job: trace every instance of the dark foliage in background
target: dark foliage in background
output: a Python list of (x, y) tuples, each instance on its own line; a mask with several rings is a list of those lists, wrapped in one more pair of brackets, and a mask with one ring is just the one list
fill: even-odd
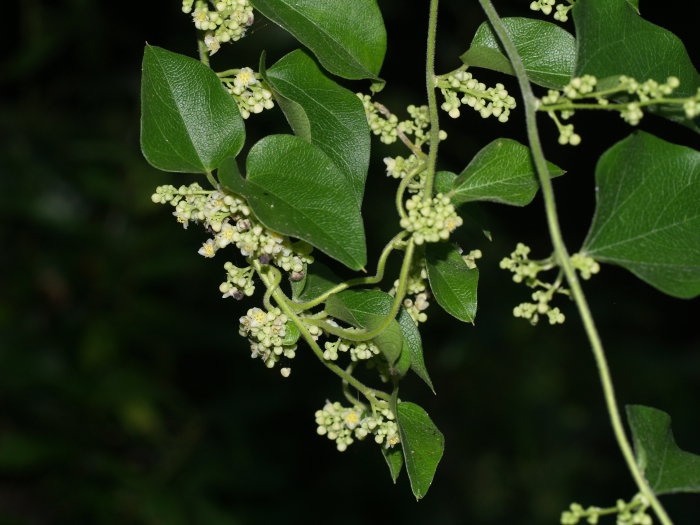
[[(164, 208), (151, 204), (149, 197), (156, 184), (190, 182), (191, 176), (159, 173), (144, 162), (138, 147), (138, 97), (140, 60), (144, 41), (193, 55), (194, 29), (175, 1), (133, 3), (25, 0), (14, 7), (13, 23), (0, 68), (0, 156), (2, 237), (0, 285), (0, 525), (75, 524), (251, 524), (276, 522), (552, 524), (573, 498), (584, 504), (608, 505), (634, 491), (609, 429), (594, 365), (572, 305), (562, 305), (569, 321), (562, 327), (531, 327), (509, 313), (528, 294), (496, 266), (520, 239), (546, 257), (549, 249), (539, 200), (524, 210), (484, 205), (457, 237), (465, 249), (482, 248), (480, 306), (476, 327), (460, 324), (432, 309), (424, 335), (426, 359), (438, 391), (436, 398), (417, 380), (408, 382), (401, 395), (424, 404), (446, 436), (446, 453), (428, 498), (416, 505), (403, 477), (394, 488), (376, 446), (360, 443), (341, 455), (314, 431), (313, 412), (328, 398), (340, 397), (339, 384), (306, 352), (300, 351), (288, 380), (250, 360), (247, 344), (237, 335), (238, 318), (250, 304), (220, 299), (217, 288), (224, 275), (220, 259), (206, 260), (195, 253), (205, 234), (194, 227), (184, 232)], [(619, 269), (607, 267), (586, 287), (606, 341), (621, 403), (649, 403), (672, 414), (680, 447), (699, 452), (700, 338), (697, 331), (698, 301), (672, 300)], [(571, 171), (556, 182), (570, 245), (575, 248), (584, 236), (593, 207), (592, 159), (630, 131), (616, 115), (579, 116), (577, 121), (585, 142), (577, 148), (548, 147), (551, 160)], [(381, 98), (394, 111), (423, 100), (424, 5), (382, 0), (390, 40), (384, 76), (391, 82)], [(482, 145), (501, 134), (523, 139), (521, 113), (504, 126), (467, 114), (457, 122), (441, 117), (451, 138), (441, 148), (441, 166), (459, 170)], [(384, 176), (380, 158), (398, 150), (376, 145), (366, 205), (371, 250), (375, 255), (396, 228), (390, 181)], [(438, 41), (440, 71), (452, 69), (483, 18), (475, 2), (444, 2)], [(266, 47), (270, 64), (295, 45), (281, 30), (261, 19), (242, 43), (225, 47), (213, 61), (214, 67), (256, 66), (257, 50)], [(641, 2), (645, 17), (678, 33), (697, 58), (697, 32), (674, 18), (685, 3), (677, 1), (677, 9)], [(670, 496), (666, 503), (679, 524), (695, 524), (700, 506), (697, 496)], [(667, 139), (692, 146), (696, 136), (649, 116), (642, 122)], [(249, 141), (280, 128), (264, 115), (249, 119)], [(528, 16), (526, 2), (510, 2), (502, 14)], [(492, 243), (480, 235), (481, 226), (493, 232)], [(546, 136), (555, 139), (552, 127), (543, 122)]]

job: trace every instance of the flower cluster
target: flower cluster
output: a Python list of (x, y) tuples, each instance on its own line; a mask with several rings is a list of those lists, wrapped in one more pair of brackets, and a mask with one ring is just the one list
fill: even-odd
[(628, 503), (621, 499), (618, 500), (615, 507), (603, 508), (592, 506), (585, 508), (577, 503), (573, 503), (568, 510), (562, 513), (560, 521), (561, 525), (577, 525), (583, 518), (588, 523), (594, 525), (598, 523), (601, 516), (612, 514), (617, 514), (617, 525), (652, 525), (653, 522), (651, 516), (647, 512), (649, 507), (649, 503), (643, 495), (638, 494)]
[(342, 452), (356, 440), (362, 440), (372, 433), (377, 444), (383, 444), (387, 448), (392, 447), (400, 442), (397, 426), (394, 415), (387, 406), (379, 408), (374, 414), (367, 414), (364, 408), (358, 405), (350, 407), (345, 407), (338, 402), (331, 403), (327, 401), (323, 408), (315, 412), (315, 420), (318, 434), (327, 436), (330, 440), (335, 441), (337, 449)]
[[(393, 178), (402, 179), (422, 168), (425, 162), (415, 155), (411, 155), (405, 158), (401, 156), (393, 157), (387, 157), (383, 159), (384, 163), (385, 163), (387, 175)], [(409, 190), (412, 188), (409, 184)]]
[(464, 103), (476, 111), (484, 118), (494, 116), (501, 122), (506, 122), (509, 117), (510, 111), (516, 107), (516, 100), (509, 95), (503, 84), (499, 83), (494, 87), (489, 87), (473, 78), (472, 73), (460, 69), (453, 73), (440, 77), (437, 85), (446, 101), (440, 107), (453, 118), (458, 118), (460, 114), (460, 106)]
[(476, 249), (471, 251), (466, 255), (461, 256), (469, 269), (476, 269), (477, 267), (476, 261), (482, 257), (482, 253), (480, 249)]
[[(426, 284), (428, 277), (424, 259), (417, 259), (412, 264), (407, 280), (406, 294), (403, 305), (406, 310), (416, 324), (422, 323), (427, 321), (427, 315), (425, 312), (429, 306), (429, 292)], [(399, 285), (399, 280), (395, 280), (389, 295), (395, 295)]]
[(259, 74), (248, 68), (240, 68), (233, 78), (223, 78), (222, 81), (228, 92), (232, 95), (238, 106), (242, 117), (247, 120), (251, 113), (257, 114), (266, 109), (272, 109), (274, 105), (272, 93), (262, 82)]
[(462, 218), (457, 213), (449, 198), (440, 193), (425, 202), (421, 193), (412, 196), (406, 201), (405, 206), (407, 213), (401, 220), (400, 226), (413, 234), (413, 239), (417, 245), (439, 241), (448, 239), (452, 232), (463, 223)]
[[(277, 308), (273, 308), (268, 311), (257, 308), (248, 309), (246, 316), (240, 317), (239, 334), (249, 339), (251, 347), (251, 357), (261, 359), (268, 368), (272, 368), (283, 356), (289, 359), (295, 358), (296, 344), (289, 344), (285, 341), (287, 317)], [(290, 368), (281, 368), (281, 374), (285, 377), (289, 376)]]
[(250, 266), (241, 269), (230, 262), (226, 262), (224, 268), (227, 273), (227, 280), (220, 284), (219, 289), (223, 294), (222, 298), (231, 297), (237, 300), (241, 300), (245, 296), (252, 296), (255, 290), (253, 279), (254, 269)]
[(249, 0), (182, 0), (182, 12), (191, 13), (197, 29), (205, 32), (204, 39), (205, 44), (212, 55), (220, 49), (221, 43), (236, 41), (244, 37), (247, 29), (254, 21), (253, 9)]
[(527, 319), (536, 326), (541, 316), (546, 316), (550, 324), (560, 324), (565, 321), (565, 317), (558, 307), (552, 307), (550, 303), (556, 293), (568, 295), (568, 290), (561, 287), (561, 276), (552, 284), (544, 282), (538, 279), (538, 273), (552, 269), (555, 265), (551, 260), (537, 261), (529, 259), (530, 248), (522, 243), (518, 243), (515, 250), (507, 257), (502, 260), (499, 265), (501, 269), (510, 270), (513, 274), (513, 281), (517, 283), (525, 282), (528, 287), (537, 289), (531, 294), (532, 302), (522, 303), (514, 308), (513, 313), (515, 317)]
[(324, 359), (333, 361), (337, 360), (340, 352), (349, 352), (351, 361), (355, 362), (369, 359), (380, 353), (379, 348), (373, 343), (369, 341), (359, 342), (350, 341), (342, 339), (325, 342), (323, 355)]
[[(285, 271), (298, 274), (304, 271), (304, 263), (311, 264), (314, 258), (307, 253), (299, 253), (288, 238), (266, 229), (250, 214), (250, 210), (243, 200), (233, 195), (225, 194), (219, 191), (204, 191), (198, 183), (194, 184), (177, 188), (168, 185), (158, 187), (152, 197), (152, 201), (158, 203), (169, 203), (175, 207), (173, 214), (177, 219), (186, 228), (190, 221), (201, 222), (206, 229), (214, 233), (214, 237), (206, 241), (198, 251), (200, 255), (209, 258), (214, 257), (218, 250), (233, 244), (245, 258), (256, 258), (264, 264), (274, 264)], [(225, 292), (232, 291), (231, 295), (236, 297), (235, 282), (231, 281), (232, 287)], [(247, 295), (245, 291), (247, 285), (243, 285), (243, 294)]]
[(599, 263), (593, 258), (579, 253), (577, 253), (572, 255), (570, 259), (573, 266), (576, 270), (578, 270), (581, 276), (584, 280), (588, 280), (593, 275), (599, 273), (600, 269)]
[(568, 19), (568, 13), (573, 7), (573, 1), (569, 0), (569, 5), (561, 4), (556, 4), (556, 0), (536, 0), (531, 2), (530, 9), (534, 11), (541, 11), (543, 14), (548, 15), (552, 13), (553, 8), (555, 8), (553, 18), (561, 22), (566, 22)]
[[(547, 95), (542, 98), (539, 110), (546, 111), (558, 127), (560, 144), (578, 145), (582, 138), (574, 132), (573, 125), (562, 123), (557, 116), (556, 111), (564, 121), (573, 116), (576, 109), (583, 108), (591, 109), (591, 101), (586, 99), (594, 99), (596, 104), (602, 109), (618, 111), (622, 119), (631, 125), (637, 125), (644, 116), (643, 107), (659, 104), (676, 104), (682, 106), (687, 118), (693, 118), (700, 115), (700, 88), (695, 96), (680, 99), (668, 98), (680, 84), (679, 78), (671, 76), (664, 83), (651, 79), (641, 82), (627, 76), (621, 76), (616, 79), (605, 82), (606, 86), (599, 85), (597, 78), (590, 74), (572, 79), (561, 91), (549, 90)], [(621, 100), (623, 102), (611, 102), (611, 98)]]

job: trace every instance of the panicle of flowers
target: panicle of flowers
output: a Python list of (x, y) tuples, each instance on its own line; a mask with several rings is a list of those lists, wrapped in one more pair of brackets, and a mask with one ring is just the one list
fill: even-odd
[(373, 413), (368, 414), (366, 409), (362, 406), (358, 405), (347, 407), (338, 402), (327, 401), (323, 408), (315, 412), (315, 419), (318, 434), (336, 442), (336, 446), (339, 451), (344, 451), (356, 440), (363, 440), (369, 435), (373, 435), (376, 444), (383, 444), (387, 448), (393, 447), (400, 442), (397, 426), (394, 415), (387, 406), (381, 406)]
[(561, 525), (575, 525), (579, 523), (584, 519), (586, 523), (594, 525), (598, 523), (601, 517), (608, 515), (616, 515), (616, 521), (617, 525), (652, 525), (653, 522), (651, 516), (647, 512), (649, 507), (649, 503), (643, 495), (638, 494), (629, 502), (619, 499), (614, 507), (604, 508), (593, 506), (586, 508), (577, 503), (572, 503), (568, 509), (562, 513), (560, 521)]
[(553, 284), (542, 281), (538, 278), (539, 273), (554, 268), (555, 264), (550, 260), (538, 261), (529, 259), (530, 248), (522, 243), (518, 243), (515, 250), (507, 257), (501, 260), (499, 265), (501, 269), (510, 270), (513, 274), (512, 280), (517, 283), (524, 282), (528, 287), (537, 289), (531, 294), (532, 303), (526, 302), (519, 304), (512, 310), (515, 317), (527, 319), (533, 325), (537, 324), (541, 316), (546, 316), (550, 324), (560, 324), (565, 321), (565, 317), (558, 307), (552, 307), (550, 303), (556, 293), (568, 295), (568, 290), (561, 287), (561, 274)]
[[(283, 357), (294, 359), (296, 350), (296, 344), (289, 344), (285, 341), (287, 317), (277, 307), (266, 311), (256, 307), (248, 310), (246, 315), (239, 318), (239, 334), (249, 339), (252, 358), (260, 358), (268, 368), (272, 368)], [(281, 374), (285, 377), (289, 376), (290, 368), (281, 368)]]
[(226, 77), (221, 79), (225, 87), (235, 100), (238, 106), (242, 117), (246, 120), (252, 114), (257, 114), (266, 109), (271, 109), (275, 106), (272, 93), (263, 82), (259, 73), (254, 72), (251, 68), (245, 67), (238, 70), (234, 77)]
[(332, 361), (338, 360), (339, 352), (349, 352), (350, 358), (352, 362), (367, 360), (379, 354), (380, 350), (375, 344), (369, 341), (359, 342), (350, 341), (342, 339), (338, 339), (335, 341), (329, 341), (325, 342), (324, 347), (323, 358)]
[(641, 82), (627, 76), (620, 76), (616, 79), (603, 82), (603, 87), (593, 75), (583, 75), (585, 76), (572, 78), (570, 82), (559, 91), (550, 89), (547, 95), (542, 97), (538, 110), (547, 112), (557, 126), (560, 134), (558, 143), (576, 145), (581, 142), (581, 137), (575, 133), (572, 124), (563, 124), (558, 117), (565, 120), (573, 116), (578, 108), (618, 111), (622, 119), (631, 125), (638, 125), (644, 115), (643, 107), (661, 104), (681, 105), (687, 118), (693, 118), (700, 115), (700, 88), (694, 96), (683, 98), (668, 98), (680, 85), (679, 78), (671, 76), (664, 83), (651, 79)]
[(227, 279), (219, 286), (219, 290), (223, 293), (223, 298), (232, 297), (237, 300), (240, 300), (247, 296), (252, 296), (255, 291), (255, 285), (253, 280), (254, 272), (253, 268), (249, 266), (242, 268), (236, 266), (230, 262), (225, 262), (224, 267), (227, 273)]
[(439, 77), (437, 84), (445, 100), (440, 107), (453, 118), (459, 118), (461, 105), (465, 104), (478, 112), (483, 119), (492, 116), (497, 118), (499, 122), (506, 122), (510, 116), (510, 111), (516, 107), (515, 98), (509, 95), (503, 84), (499, 83), (494, 87), (488, 87), (474, 78), (470, 72), (460, 69), (452, 73)]
[(405, 203), (406, 214), (400, 221), (401, 227), (413, 234), (413, 239), (418, 246), (424, 243), (438, 242), (442, 240), (447, 240), (452, 232), (464, 222), (457, 213), (449, 198), (440, 193), (425, 202), (421, 192), (409, 198)]
[(212, 56), (219, 50), (222, 43), (237, 41), (245, 36), (247, 29), (254, 22), (254, 15), (252, 6), (249, 0), (182, 0), (182, 12), (191, 13), (196, 28), (204, 32), (204, 42)]
[(553, 18), (561, 22), (566, 22), (568, 19), (568, 13), (574, 6), (573, 0), (568, 0), (569, 4), (557, 4), (555, 0), (535, 0), (530, 3), (530, 9), (534, 11), (540, 11), (546, 15), (550, 15), (554, 9)]
[[(403, 302), (403, 306), (416, 324), (427, 322), (427, 313), (425, 312), (430, 304), (428, 300), (430, 296), (427, 286), (428, 275), (425, 265), (424, 259), (418, 258), (413, 262), (407, 278), (407, 284), (405, 298)], [(399, 280), (395, 280), (389, 294), (395, 296), (399, 285)]]

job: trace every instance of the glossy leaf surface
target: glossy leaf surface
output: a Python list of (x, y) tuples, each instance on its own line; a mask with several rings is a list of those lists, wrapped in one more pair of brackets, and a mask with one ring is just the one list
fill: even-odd
[(233, 192), (245, 197), (258, 219), (267, 227), (274, 231), (301, 239), (356, 271), (366, 264), (365, 240), (361, 214), (353, 195), (352, 187), (344, 175), (324, 152), (315, 146), (299, 138), (288, 135), (272, 135), (262, 139), (252, 147), (247, 159), (247, 179), (243, 179), (236, 174), (235, 162), (227, 162), (219, 172), (220, 181)]
[(406, 309), (402, 307), (397, 318), (400, 327), (404, 337), (404, 354), (408, 355), (410, 359), (410, 367), (427, 385), (434, 393), (435, 390), (425, 365), (423, 352), (422, 339), (418, 328)]
[[(527, 205), (533, 200), (539, 187), (535, 168), (529, 148), (512, 139), (499, 138), (493, 141), (480, 150), (468, 165), (452, 183), (452, 189), (448, 194), (455, 205), (473, 201), (488, 201), (517, 206)], [(551, 178), (561, 175), (565, 172), (553, 164), (548, 163)]]
[(700, 151), (672, 144), (647, 133), (637, 132), (613, 146), (600, 159), (596, 168), (597, 202), (594, 218), (584, 246), (584, 252), (598, 260), (622, 266), (653, 286), (670, 295), (683, 298), (691, 298), (700, 294), (700, 192)]
[(437, 302), (445, 311), (460, 320), (466, 322), (473, 322), (477, 311), (477, 301), (478, 269), (470, 269), (455, 246), (448, 243), (440, 243), (426, 245), (426, 264), (430, 286)]
[(150, 164), (161, 170), (175, 172), (203, 173), (218, 168), (225, 158), (237, 156), (243, 146), (245, 135), (244, 125), (235, 101), (226, 91), (213, 71), (197, 60), (156, 47), (147, 45), (144, 52), (141, 88), (141, 149)]
[(441, 459), (444, 451), (444, 436), (437, 428), (424, 409), (414, 403), (400, 402), (397, 408), (398, 424), (406, 468), (413, 493), (417, 500), (425, 496), (433, 480), (437, 466)]
[(650, 407), (638, 405), (628, 405), (627, 410), (628, 421), (632, 431), (636, 458), (638, 463), (650, 485), (651, 489), (657, 494), (662, 494), (682, 492), (700, 492), (700, 455), (693, 454), (682, 450), (676, 444), (671, 427), (671, 418), (666, 412)]
[[(568, 83), (573, 73), (576, 59), (576, 42), (574, 37), (562, 27), (550, 22), (529, 18), (503, 18), (502, 22), (522, 58), (529, 80), (541, 86), (557, 89)], [(484, 22), (479, 27), (469, 48), (460, 58), (466, 65), (489, 69), (512, 75), (514, 73), (506, 54), (490, 24)]]
[(290, 124), (296, 135), (318, 146), (331, 158), (351, 182), (358, 205), (361, 205), (369, 162), (370, 144), (370, 132), (362, 102), (353, 92), (344, 88), (326, 76), (311, 57), (301, 50), (297, 50), (287, 55), (267, 70), (266, 76)]
[(325, 68), (333, 74), (350, 79), (377, 79), (386, 51), (386, 33), (381, 13), (375, 0), (354, 0), (350, 2), (343, 0), (252, 0), (252, 5), (268, 18), (288, 31), (300, 42), (311, 50)]

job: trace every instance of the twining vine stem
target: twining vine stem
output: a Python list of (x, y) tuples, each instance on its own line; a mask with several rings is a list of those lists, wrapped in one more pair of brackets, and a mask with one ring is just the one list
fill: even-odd
[(479, 0), (481, 5), (500, 40), (507, 54), (517, 78), (524, 102), (528, 138), (543, 195), (548, 226), (556, 258), (566, 277), (592, 349), (599, 372), (608, 412), (616, 439), (629, 469), (641, 493), (649, 502), (663, 525), (673, 525), (672, 521), (648, 484), (635, 460), (633, 451), (624, 429), (616, 398), (609, 368), (601, 340), (595, 324), (588, 304), (572, 264), (561, 233), (554, 194), (536, 123), (536, 99), (532, 91), (523, 63), (517, 50), (490, 0)]
[(436, 78), (434, 69), (437, 25), (438, 0), (430, 0), (430, 5), (427, 40), (426, 75), (426, 83), (430, 123), (430, 145), (427, 163), (427, 170), (423, 198), (426, 203), (432, 198), (433, 185), (439, 141), (439, 121), (437, 101), (435, 92), (436, 86)]

